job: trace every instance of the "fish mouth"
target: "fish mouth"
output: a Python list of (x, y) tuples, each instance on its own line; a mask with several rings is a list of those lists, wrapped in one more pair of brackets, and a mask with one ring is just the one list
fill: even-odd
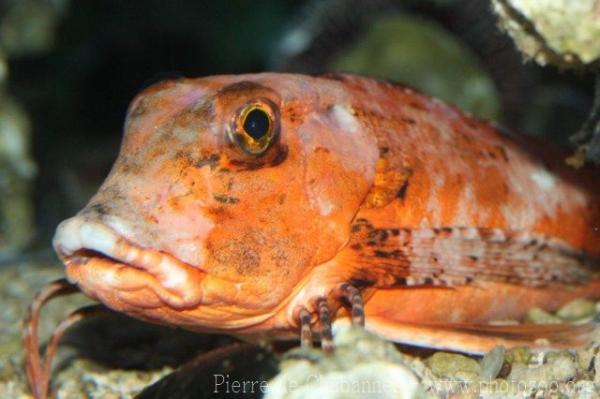
[(206, 272), (197, 267), (186, 263), (166, 253), (136, 245), (102, 222), (89, 220), (79, 215), (64, 221), (58, 226), (53, 241), (54, 249), (65, 266), (69, 280), (78, 285), (90, 296), (102, 296), (99, 291), (116, 288), (131, 291), (137, 289), (149, 288), (168, 306), (179, 309), (197, 306), (202, 302), (201, 281), (206, 276)]

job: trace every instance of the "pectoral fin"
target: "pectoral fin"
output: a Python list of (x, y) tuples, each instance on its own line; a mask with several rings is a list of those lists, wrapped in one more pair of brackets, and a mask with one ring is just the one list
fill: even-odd
[(371, 316), (367, 321), (366, 328), (381, 336), (396, 342), (418, 346), (457, 351), (476, 354), (484, 354), (499, 345), (509, 348), (524, 346), (534, 349), (574, 349), (584, 347), (592, 342), (597, 327), (591, 323), (577, 325), (573, 324), (529, 324), (511, 325), (461, 324), (445, 324), (433, 325), (391, 322), (387, 320)]
[(521, 320), (529, 308), (538, 307), (551, 312), (575, 298), (596, 297), (600, 289), (600, 280), (596, 279), (576, 287), (535, 288), (503, 283), (486, 283), (479, 286), (466, 286), (450, 288), (438, 287), (411, 287), (387, 289), (377, 289), (364, 300), (365, 327), (374, 333), (396, 342), (425, 347), (453, 350), (470, 353), (484, 353), (499, 344), (506, 347), (527, 346), (533, 348), (577, 348), (590, 344), (594, 338), (600, 340), (600, 331), (595, 323), (579, 324), (529, 324), (499, 325), (494, 321), (507, 320)]
[(600, 259), (591, 258), (584, 253), (555, 238), (523, 232), (484, 228), (459, 227), (421, 228), (416, 229), (379, 227), (364, 219), (358, 218), (352, 226), (352, 235), (348, 247), (337, 257), (356, 272), (357, 280), (365, 281), (364, 285), (371, 285), (380, 287), (417, 286), (440, 286), (453, 287), (488, 281), (501, 282), (531, 287), (561, 286), (582, 284), (600, 275)]

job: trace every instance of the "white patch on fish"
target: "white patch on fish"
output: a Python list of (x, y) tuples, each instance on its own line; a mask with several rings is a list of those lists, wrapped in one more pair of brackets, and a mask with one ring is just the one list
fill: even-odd
[(554, 188), (556, 183), (555, 178), (549, 173), (545, 169), (537, 170), (530, 174), (530, 178), (537, 184), (537, 186), (543, 190), (550, 190)]
[[(577, 208), (585, 206), (586, 200), (584, 195), (566, 182), (552, 175), (539, 164), (531, 162), (524, 163), (509, 163), (506, 172), (510, 189), (519, 195), (511, 196), (512, 200), (504, 205), (501, 210), (504, 217), (509, 225), (515, 230), (530, 230), (544, 217), (555, 218), (558, 211), (569, 212), (577, 212)], [(526, 208), (522, 211), (514, 212), (518, 208)]]
[(332, 107), (331, 111), (335, 119), (342, 129), (346, 132), (350, 133), (354, 133), (358, 131), (360, 127), (360, 124), (354, 115), (345, 107), (338, 105)]
[(167, 259), (163, 258), (160, 263), (159, 268), (166, 278), (161, 279), (161, 283), (165, 288), (172, 289), (176, 289), (184, 286), (185, 282), (188, 278), (188, 274), (181, 269), (177, 267), (172, 267), (172, 263)]

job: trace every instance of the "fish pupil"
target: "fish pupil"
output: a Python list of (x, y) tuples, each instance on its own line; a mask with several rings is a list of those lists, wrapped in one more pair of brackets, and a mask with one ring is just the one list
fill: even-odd
[(254, 109), (247, 114), (243, 125), (244, 131), (255, 140), (259, 140), (265, 136), (268, 132), (270, 127), (270, 121), (268, 115), (262, 110), (258, 109)]

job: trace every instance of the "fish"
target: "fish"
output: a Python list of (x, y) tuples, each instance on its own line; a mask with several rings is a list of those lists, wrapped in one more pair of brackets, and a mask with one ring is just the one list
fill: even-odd
[[(250, 341), (297, 339), (306, 347), (319, 340), (324, 350), (331, 350), (333, 331), (340, 326), (353, 323), (390, 340), (406, 344), (481, 354), (498, 345), (561, 348), (589, 344), (594, 324), (499, 325), (496, 321), (521, 318), (534, 305), (550, 312), (573, 298), (600, 299), (600, 186), (595, 170), (574, 170), (566, 166), (560, 153), (473, 117), (448, 104), (398, 84), (347, 74), (306, 75), (275, 73), (260, 73), (171, 80), (158, 83), (138, 94), (129, 107), (119, 156), (104, 183), (81, 212), (59, 224), (52, 244), (65, 267), (67, 281), (55, 283), (34, 301), (23, 330), (29, 357), (39, 356), (32, 326), (46, 300), (74, 287), (108, 308), (148, 322), (174, 326), (202, 333), (227, 333)], [(29, 368), (30, 381), (42, 378), (38, 366)]]

